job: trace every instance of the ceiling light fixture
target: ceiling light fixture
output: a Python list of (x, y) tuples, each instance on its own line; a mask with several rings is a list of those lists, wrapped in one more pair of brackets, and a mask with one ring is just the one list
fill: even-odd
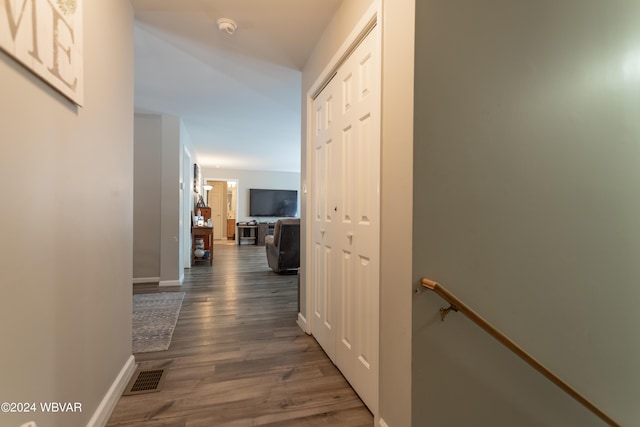
[(233, 35), (235, 32), (237, 28), (237, 26), (236, 22), (228, 18), (221, 18), (217, 20), (217, 24), (220, 31), (229, 35)]

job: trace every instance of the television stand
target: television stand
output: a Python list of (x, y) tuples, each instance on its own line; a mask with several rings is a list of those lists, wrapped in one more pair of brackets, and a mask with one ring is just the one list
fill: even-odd
[(257, 225), (251, 225), (239, 223), (237, 225), (238, 245), (247, 244), (257, 245), (257, 238), (256, 234), (258, 227)]
[(275, 222), (269, 223), (264, 222), (258, 224), (257, 237), (257, 245), (264, 246), (265, 244), (265, 236), (274, 234)]

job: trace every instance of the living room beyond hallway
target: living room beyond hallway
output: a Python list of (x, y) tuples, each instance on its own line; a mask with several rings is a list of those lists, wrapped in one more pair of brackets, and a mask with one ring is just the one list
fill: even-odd
[(304, 426), (371, 427), (374, 418), (314, 339), (303, 332), (296, 324), (298, 309), (298, 275), (278, 275), (268, 267), (264, 246), (228, 244), (225, 240), (215, 242), (213, 265), (200, 264), (186, 271), (184, 286), (172, 288), (143, 285), (134, 285), (134, 293), (181, 291), (186, 293), (170, 346), (167, 351), (136, 354), (136, 361), (142, 369), (166, 369), (166, 378), (159, 392), (122, 397), (108, 423), (110, 427), (257, 426)]

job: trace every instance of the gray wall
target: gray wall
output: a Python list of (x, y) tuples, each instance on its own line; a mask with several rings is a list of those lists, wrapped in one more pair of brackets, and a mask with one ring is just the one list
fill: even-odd
[(160, 115), (142, 114), (135, 114), (134, 127), (134, 200), (133, 278), (160, 278), (160, 244), (161, 178), (162, 144), (162, 119)]
[[(134, 240), (133, 269), (135, 279), (159, 278), (160, 285), (177, 285), (183, 275), (181, 251), (183, 238), (182, 233), (181, 211), (182, 193), (180, 188), (182, 168), (182, 157), (181, 126), (180, 119), (174, 116), (136, 113), (135, 121)], [(186, 191), (190, 191), (191, 185), (185, 185)]]
[[(160, 237), (161, 241), (160, 256), (160, 285), (178, 285), (183, 274), (182, 267), (182, 257), (180, 251), (183, 232), (180, 219), (182, 215), (181, 209), (181, 191), (180, 187), (182, 163), (182, 146), (180, 140), (180, 119), (175, 116), (162, 115), (162, 137), (161, 144), (162, 148), (161, 173), (161, 185)], [(190, 191), (188, 187), (185, 191)]]
[[(635, 257), (640, 251), (640, 167), (640, 120), (639, 74), (640, 4), (636, 1), (542, 0), (538, 1), (486, 0), (432, 1), (417, 2), (416, 28), (414, 282), (425, 276), (437, 279), (622, 424), (637, 425), (640, 421), (640, 370), (636, 369), (640, 353), (639, 334), (640, 266)], [(453, 314), (442, 324), (436, 311), (443, 303), (436, 295), (426, 294), (414, 298), (413, 395), (413, 425), (594, 426), (603, 424), (556, 389), (460, 315)]]
[(0, 157), (0, 192), (2, 199), (0, 253), (0, 333), (2, 340), (0, 355), (0, 402), (82, 402), (83, 413), (0, 414), (0, 426), (16, 426), (33, 419), (39, 426), (58, 427), (85, 426), (131, 354), (131, 316), (133, 160), (133, 13), (129, 0), (114, 0), (99, 2), (84, 2), (84, 107), (78, 108), (0, 51), (0, 114), (2, 150)]

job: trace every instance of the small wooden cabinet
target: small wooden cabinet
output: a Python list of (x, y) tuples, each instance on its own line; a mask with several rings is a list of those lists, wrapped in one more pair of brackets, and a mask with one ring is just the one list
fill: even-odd
[(235, 229), (236, 231), (235, 224), (235, 219), (227, 219), (227, 239), (230, 240), (235, 240)]
[[(192, 247), (191, 250), (191, 262), (192, 266), (199, 261), (208, 261), (210, 265), (212, 265), (213, 253), (213, 227), (201, 227), (193, 226), (191, 232)], [(209, 252), (209, 258), (195, 258), (195, 247), (196, 237), (202, 237), (204, 241), (205, 252), (207, 249)]]
[(211, 212), (211, 208), (207, 207), (197, 207), (196, 210), (196, 215), (198, 211), (200, 211), (200, 215), (203, 217), (205, 224), (208, 222), (206, 221), (212, 218)]

